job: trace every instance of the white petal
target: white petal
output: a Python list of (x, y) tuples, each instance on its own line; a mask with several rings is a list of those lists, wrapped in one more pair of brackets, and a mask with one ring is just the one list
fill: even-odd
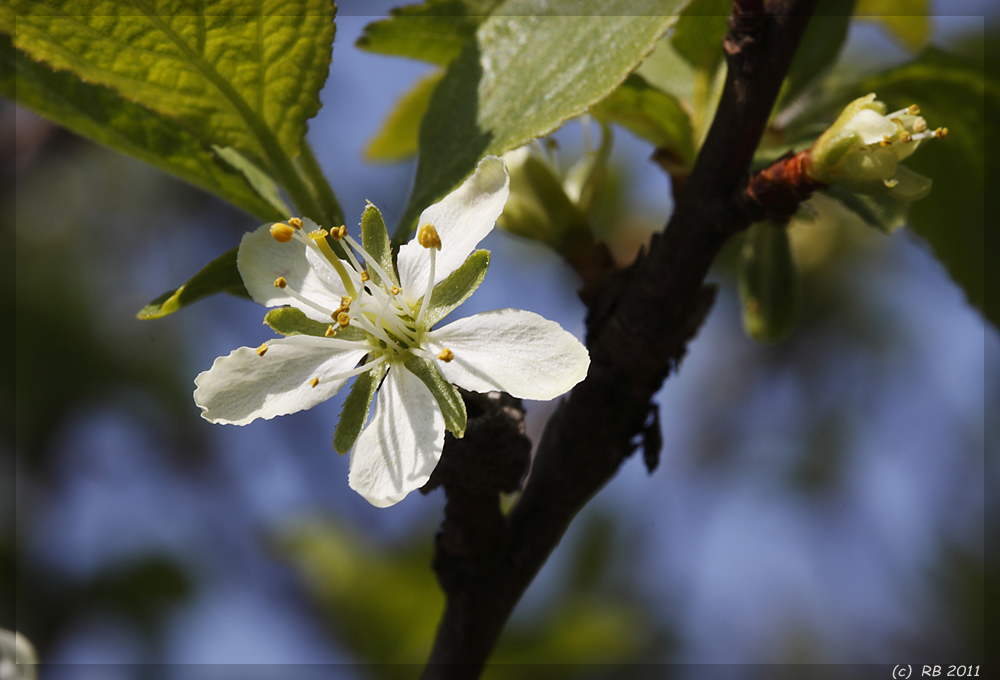
[(512, 309), (501, 309), (458, 320), (428, 334), (425, 347), (436, 356), (447, 347), (455, 357), (449, 362), (437, 360), (435, 364), (447, 380), (461, 387), (477, 392), (504, 391), (518, 398), (548, 400), (567, 392), (586, 376), (590, 361), (588, 351), (577, 339), (554, 322), (527, 311)]
[[(245, 425), (259, 418), (268, 419), (310, 408), (332, 397), (350, 377), (341, 378), (337, 375), (353, 370), (368, 349), (351, 350), (326, 348), (319, 341), (312, 346), (301, 345), (292, 338), (281, 338), (268, 342), (267, 352), (261, 357), (254, 348), (243, 347), (215, 360), (212, 367), (195, 378), (194, 400), (203, 410), (202, 417), (214, 423)], [(309, 383), (314, 378), (320, 379), (315, 388)]]
[(445, 427), (444, 418), (431, 393), (421, 381), (402, 366), (395, 365), (390, 370), (378, 394), (373, 419), (361, 433), (351, 454), (349, 480), (349, 485), (376, 507), (387, 507), (400, 501), (410, 492), (424, 485), (439, 461), (443, 447)]
[[(509, 193), (509, 176), (502, 160), (494, 156), (488, 156), (480, 161), (475, 173), (458, 188), (440, 201), (424, 210), (417, 224), (417, 228), (427, 224), (434, 225), (443, 245), (436, 256), (435, 285), (441, 281), (462, 264), (480, 241), (491, 231), (505, 204)], [(414, 239), (400, 248), (397, 261), (403, 295), (411, 305), (425, 293), (430, 265), (429, 252)]]
[[(291, 305), (298, 308), (315, 321), (329, 322), (329, 316), (299, 301), (288, 293), (289, 288), (305, 298), (332, 311), (339, 307), (341, 296), (345, 294), (343, 285), (330, 266), (320, 254), (296, 240), (281, 244), (270, 235), (270, 224), (266, 224), (242, 237), (237, 259), (238, 268), (250, 295), (258, 303), (268, 307)], [(285, 290), (275, 287), (273, 282), (280, 277), (284, 277), (289, 285)], [(306, 231), (316, 228), (316, 224), (304, 219)]]
[(853, 116), (845, 126), (843, 130), (857, 132), (865, 144), (872, 144), (882, 141), (885, 136), (892, 137), (897, 131), (896, 125), (886, 117), (870, 109), (863, 109)]

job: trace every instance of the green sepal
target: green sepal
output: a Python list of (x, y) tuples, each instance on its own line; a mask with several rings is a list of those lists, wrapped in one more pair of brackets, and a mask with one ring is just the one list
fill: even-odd
[(435, 287), (431, 295), (431, 299), (423, 320), (425, 327), (430, 328), (472, 295), (481, 283), (487, 271), (490, 260), (490, 251), (480, 249), (475, 251), (467, 258), (465, 262)]
[(810, 171), (812, 176), (816, 179), (823, 181), (829, 176), (829, 172), (851, 151), (863, 145), (857, 132), (851, 131), (832, 137), (820, 136), (822, 143), (818, 142), (814, 145), (811, 154), (811, 162)]
[[(324, 337), (332, 323), (322, 323), (309, 318), (299, 309), (292, 307), (281, 307), (269, 311), (265, 316), (263, 323), (282, 336), (306, 335)], [(353, 326), (337, 330), (334, 337), (341, 340), (358, 341), (365, 340), (367, 336), (363, 330)]]
[(888, 187), (888, 195), (900, 201), (913, 202), (926, 197), (932, 189), (933, 181), (929, 178), (908, 168), (903, 165), (899, 165), (891, 180), (894, 184)]
[(391, 246), (385, 223), (380, 211), (373, 204), (368, 203), (363, 213), (361, 221), (363, 247), (378, 263), (392, 280), (385, 283), (374, 269), (368, 266), (368, 273), (372, 281), (383, 288), (399, 284), (392, 259)]
[(789, 336), (797, 321), (799, 302), (799, 277), (792, 258), (786, 226), (769, 222), (761, 222), (751, 226), (745, 235), (740, 260), (739, 280), (744, 326), (749, 336), (757, 342), (775, 342)]
[(233, 248), (210, 262), (184, 284), (174, 290), (168, 291), (157, 297), (138, 312), (136, 316), (141, 320), (158, 319), (170, 314), (205, 297), (222, 292), (246, 298), (250, 297), (239, 273), (236, 260), (238, 248)]
[(457, 389), (442, 376), (433, 363), (420, 357), (413, 356), (404, 363), (405, 368), (421, 380), (431, 392), (443, 414), (447, 430), (451, 432), (457, 439), (464, 436), (467, 423), (467, 414), (464, 401)]
[(895, 199), (886, 192), (879, 195), (859, 194), (840, 186), (832, 185), (820, 191), (837, 200), (846, 208), (854, 213), (868, 225), (885, 233), (890, 233), (903, 226), (907, 223), (909, 211), (909, 204), (903, 201)]
[(280, 196), (279, 188), (275, 180), (246, 155), (231, 147), (224, 147), (217, 145), (212, 145), (212, 150), (224, 163), (242, 174), (258, 196), (265, 201), (281, 215), (291, 215), (292, 211)]
[(333, 440), (333, 446), (337, 453), (341, 455), (347, 454), (353, 446), (367, 421), (371, 405), (375, 394), (385, 375), (388, 368), (387, 363), (383, 362), (368, 371), (358, 375), (345, 401), (339, 422), (337, 426)]

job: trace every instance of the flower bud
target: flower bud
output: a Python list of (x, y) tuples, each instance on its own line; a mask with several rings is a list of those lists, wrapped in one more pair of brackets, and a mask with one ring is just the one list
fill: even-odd
[(902, 161), (914, 152), (925, 140), (945, 137), (947, 129), (929, 130), (916, 105), (887, 114), (887, 107), (873, 92), (850, 103), (831, 127), (820, 136), (812, 147), (810, 174), (814, 179), (827, 184), (838, 184), (861, 193), (886, 193), (903, 201), (913, 201), (923, 197), (931, 190), (931, 180), (900, 165)]

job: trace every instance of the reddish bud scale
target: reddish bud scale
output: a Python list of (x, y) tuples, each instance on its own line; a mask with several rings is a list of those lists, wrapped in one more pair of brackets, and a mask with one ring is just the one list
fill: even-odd
[(753, 220), (758, 221), (769, 219), (780, 222), (789, 220), (797, 211), (800, 204), (810, 198), (814, 192), (826, 185), (812, 178), (809, 171), (811, 160), (811, 150), (807, 149), (800, 152), (784, 156), (765, 168), (751, 176), (744, 194), (744, 203)]

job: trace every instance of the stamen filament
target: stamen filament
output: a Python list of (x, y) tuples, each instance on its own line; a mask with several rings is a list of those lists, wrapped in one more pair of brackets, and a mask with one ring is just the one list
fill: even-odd
[(423, 301), (419, 312), (416, 319), (418, 327), (429, 306), (429, 302), (433, 291), (433, 286), (435, 277), (436, 255), (436, 248), (429, 248), (430, 263), (428, 281), (425, 290)]
[(347, 243), (363, 257), (369, 268), (374, 270), (379, 276), (382, 281), (387, 285), (391, 285), (393, 279), (390, 278), (386, 272), (380, 265), (358, 242), (348, 235), (344, 238), (346, 238)]

